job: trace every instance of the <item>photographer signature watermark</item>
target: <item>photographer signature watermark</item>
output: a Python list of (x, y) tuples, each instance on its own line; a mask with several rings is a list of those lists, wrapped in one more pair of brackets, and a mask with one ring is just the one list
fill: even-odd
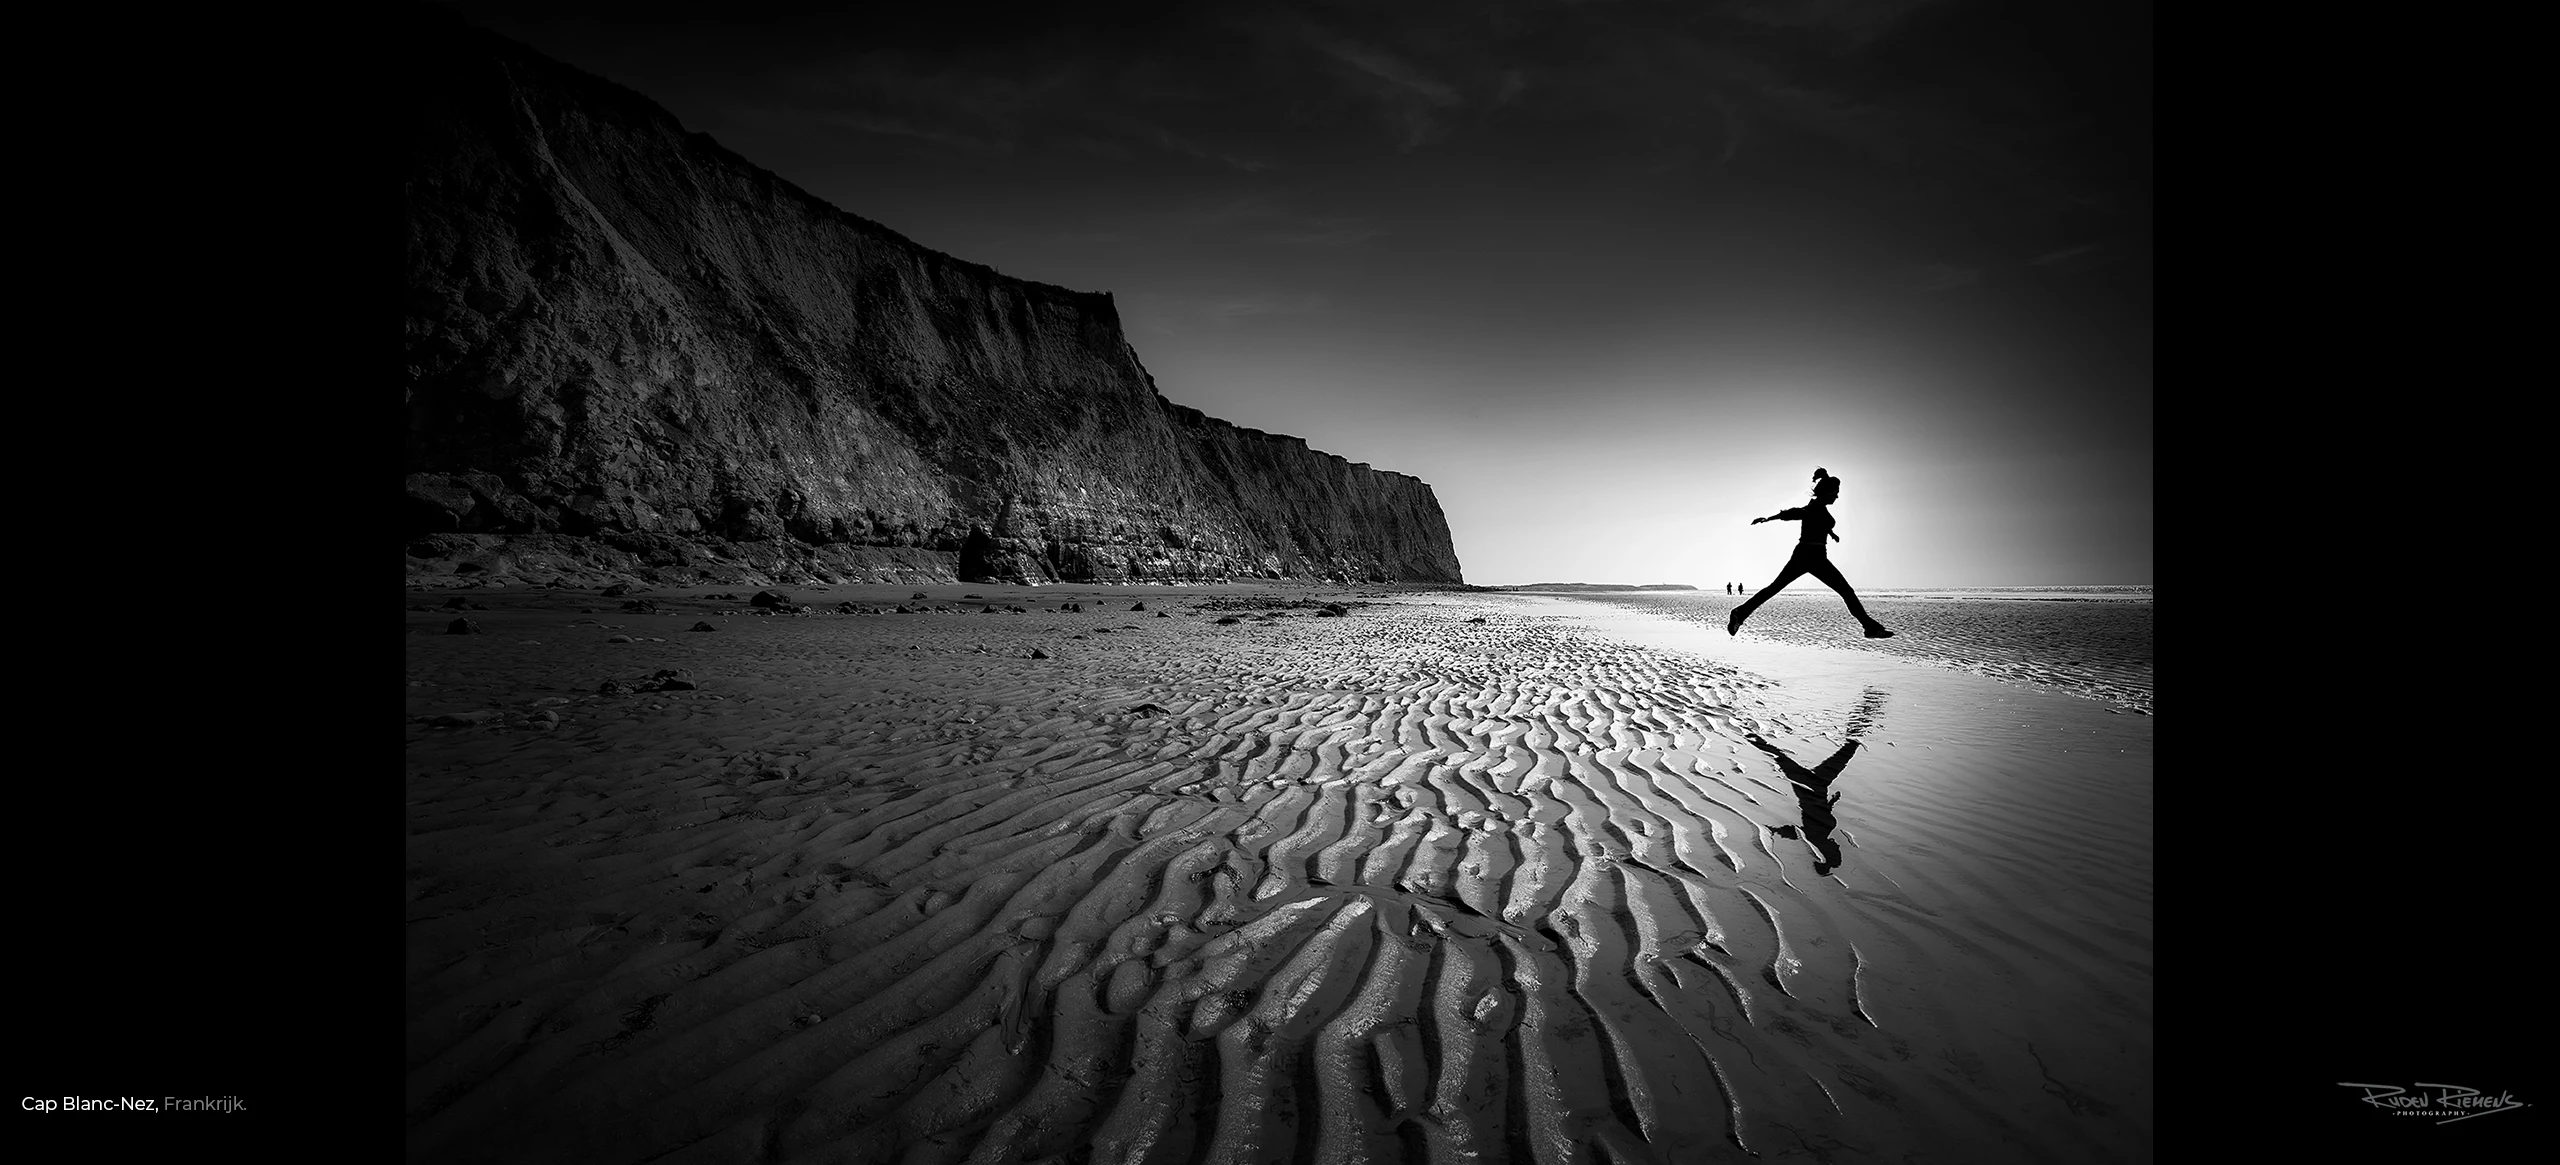
[(2463, 1086), (2416, 1082), (2408, 1089), (2396, 1085), (2342, 1082), (2339, 1086), (2364, 1089), (2363, 1102), (2398, 1116), (2437, 1117), (2436, 1123), (2442, 1124), (2529, 1106), (2504, 1092), (2495, 1096), (2483, 1095), (2479, 1090)]

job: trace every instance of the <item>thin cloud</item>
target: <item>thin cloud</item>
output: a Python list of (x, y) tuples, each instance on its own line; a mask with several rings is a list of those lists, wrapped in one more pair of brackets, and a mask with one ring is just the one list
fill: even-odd
[(1925, 147), (1912, 119), (1899, 109), (1857, 100), (1839, 93), (1789, 85), (1764, 86), (1757, 95), (1772, 113), (1799, 128), (1886, 161), (1905, 164)]
[(860, 111), (839, 111), (818, 115), (817, 121), (865, 133), (912, 138), (981, 153), (1004, 153), (1012, 150), (1012, 142), (1001, 138), (975, 136), (962, 131), (924, 123), (893, 115)]
[(1261, 236), (1264, 241), (1294, 246), (1317, 247), (1347, 247), (1388, 235), (1389, 231), (1364, 218), (1344, 217), (1323, 217), (1298, 220), (1287, 228), (1271, 231)]
[(1854, 50), (1901, 26), (1912, 15), (1943, 0), (1735, 0), (1723, 6), (1723, 12), (1747, 22), (1765, 26), (1816, 30), (1839, 39), (1845, 49)]
[(1127, 246), (1143, 241), (1141, 237), (1127, 232), (1096, 230), (1052, 232), (1048, 237), (1052, 243), (1069, 246)]
[(1322, 313), (1331, 310), (1330, 299), (1320, 294), (1291, 295), (1268, 293), (1224, 298), (1197, 303), (1196, 309), (1203, 315), (1224, 325), (1255, 317)]
[(2027, 261), (2028, 266), (2048, 267), (2064, 272), (2084, 271), (2112, 263), (2117, 256), (2104, 243), (2087, 243), (2062, 248), (2039, 255)]
[(1066, 134), (1045, 138), (1045, 144), (1057, 149), (1120, 161), (1125, 161), (1135, 156), (1136, 151), (1126, 143), (1086, 134)]
[(1444, 114), (1464, 104), (1458, 91), (1397, 56), (1374, 46), (1339, 39), (1309, 30), (1308, 41), (1327, 57), (1347, 67), (1346, 75), (1356, 89), (1378, 104), (1379, 112), (1395, 136), (1400, 151), (1409, 152), (1438, 136)]
[(1319, 39), (1318, 46), (1336, 59), (1438, 106), (1451, 106), (1459, 103), (1460, 97), (1454, 89), (1424, 74), (1414, 66), (1382, 50), (1360, 44)]
[(1162, 127), (1148, 126), (1150, 138), (1154, 144), (1170, 152), (1234, 169), (1249, 174), (1265, 172), (1275, 168), (1274, 164), (1203, 146)]
[(1033, 76), (996, 76), (977, 70), (942, 66), (922, 68), (889, 52), (870, 52), (799, 71), (784, 81), (793, 101), (812, 120), (868, 133), (905, 137), (980, 152), (1010, 152), (1030, 138), (1039, 111), (1068, 99), (1081, 84), (1073, 69), (1059, 66)]
[(1980, 284), (1982, 272), (1978, 269), (1947, 263), (1935, 263), (1927, 266), (1921, 273), (1917, 282), (1918, 290), (1928, 294), (1958, 290)]
[(1118, 297), (1125, 322), (1134, 329), (1157, 335), (1196, 334), (1202, 326), (1225, 328), (1249, 325), (1256, 321), (1330, 313), (1335, 305), (1324, 294), (1228, 289), (1186, 293), (1155, 291), (1137, 291)]
[(1381, 228), (1361, 227), (1294, 233), (1278, 233), (1265, 236), (1266, 241), (1294, 246), (1330, 248), (1348, 247), (1386, 236), (1391, 233)]
[(1174, 221), (1193, 234), (1301, 247), (1347, 247), (1391, 233), (1372, 219), (1360, 216), (1302, 214), (1290, 208), (1282, 198), (1265, 192), (1234, 198), (1173, 217)]
[(1717, 115), (1722, 139), (1722, 147), (1717, 159), (1719, 165), (1730, 163), (1736, 158), (1744, 139), (1742, 117), (1739, 110), (1731, 100), (1719, 94), (1710, 93), (1706, 99)]
[(791, 85), (817, 121), (869, 133), (905, 137), (977, 152), (1005, 152), (1033, 146), (1125, 161), (1145, 154), (1167, 154), (1246, 174), (1260, 174), (1277, 168), (1269, 161), (1208, 143), (1129, 110), (1113, 108), (1132, 102), (1094, 79), (1103, 69), (1088, 62), (1060, 61), (1028, 79), (1005, 71), (1001, 59), (921, 68), (889, 54), (873, 54), (794, 78)]
[(1276, 197), (1263, 193), (1254, 193), (1228, 199), (1177, 215), (1175, 220), (1192, 229), (1220, 229), (1287, 218), (1289, 214)]

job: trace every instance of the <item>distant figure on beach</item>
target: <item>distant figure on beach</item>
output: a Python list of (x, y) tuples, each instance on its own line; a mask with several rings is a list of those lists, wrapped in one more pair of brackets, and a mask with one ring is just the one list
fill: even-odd
[(1846, 578), (1828, 561), (1825, 539), (1838, 540), (1829, 506), (1839, 496), (1841, 480), (1819, 467), (1814, 472), (1813, 497), (1808, 504), (1752, 520), (1752, 525), (1774, 520), (1793, 520), (1803, 523), (1797, 548), (1774, 582), (1735, 608), (1728, 617), (1728, 635), (1736, 634), (1751, 613), (1794, 580), (1809, 573), (1842, 595), (1851, 614), (1861, 622), (1866, 638), (1886, 638), (1895, 634), (1870, 617)]

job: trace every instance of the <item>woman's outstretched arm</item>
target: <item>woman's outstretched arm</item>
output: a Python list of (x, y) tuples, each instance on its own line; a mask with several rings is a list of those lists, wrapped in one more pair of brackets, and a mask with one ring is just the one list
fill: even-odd
[(1759, 524), (1763, 522), (1774, 520), (1801, 520), (1804, 516), (1804, 511), (1802, 507), (1783, 510), (1771, 516), (1753, 519), (1750, 524)]

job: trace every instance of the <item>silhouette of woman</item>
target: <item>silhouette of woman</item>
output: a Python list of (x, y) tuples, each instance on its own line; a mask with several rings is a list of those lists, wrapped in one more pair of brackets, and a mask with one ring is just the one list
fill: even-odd
[(1728, 617), (1728, 634), (1733, 635), (1759, 606), (1800, 576), (1811, 574), (1840, 594), (1852, 615), (1861, 622), (1866, 638), (1886, 638), (1895, 634), (1869, 616), (1847, 579), (1828, 561), (1825, 539), (1838, 540), (1828, 506), (1839, 496), (1841, 479), (1830, 476), (1824, 468), (1815, 469), (1813, 496), (1808, 504), (1752, 520), (1752, 525), (1773, 520), (1793, 520), (1802, 522), (1799, 545), (1774, 582), (1735, 608)]

